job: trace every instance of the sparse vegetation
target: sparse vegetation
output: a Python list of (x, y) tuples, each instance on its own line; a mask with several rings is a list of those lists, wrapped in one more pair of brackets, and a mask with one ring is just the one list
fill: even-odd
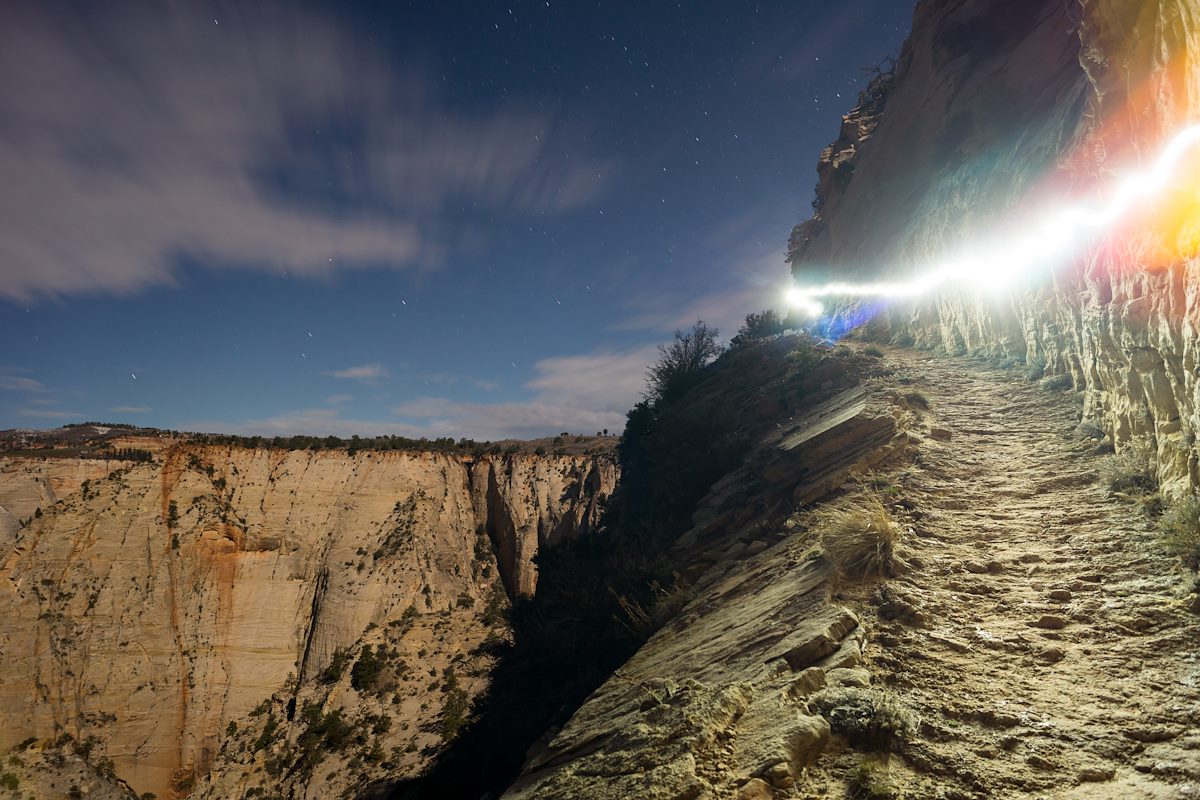
[[(312, 702), (305, 702), (299, 717), (307, 726), (297, 739), (294, 752), (295, 757), (290, 770), (307, 776), (321, 760), (326, 752), (337, 752), (342, 750), (354, 740), (354, 727), (343, 718), (342, 709), (335, 709), (327, 714), (323, 713), (321, 706)], [(287, 756), (292, 753), (285, 753), (274, 765), (277, 774), (287, 767)]]
[(1099, 467), (1100, 479), (1111, 492), (1127, 494), (1144, 494), (1157, 490), (1157, 482), (1151, 472), (1149, 454), (1144, 448), (1136, 446), (1128, 446), (1120, 452), (1104, 458)]
[(1171, 555), (1179, 557), (1190, 570), (1200, 570), (1200, 497), (1192, 495), (1173, 505), (1163, 514), (1158, 524), (1162, 541), (1165, 548)]
[(638, 636), (647, 638), (677, 614), (694, 596), (687, 585), (677, 578), (670, 586), (663, 587), (656, 581), (651, 583), (652, 600), (648, 606), (622, 595), (616, 596), (622, 612), (621, 622)]
[(351, 686), (358, 691), (367, 691), (375, 688), (380, 672), (380, 661), (371, 644), (365, 644), (362, 649), (359, 657), (354, 664), (351, 670)]
[(784, 320), (774, 309), (768, 309), (761, 312), (748, 314), (745, 318), (745, 322), (731, 341), (730, 346), (734, 348), (743, 346), (757, 340), (782, 333), (786, 328)]
[(881, 358), (885, 356), (884, 350), (879, 346), (875, 344), (868, 344), (863, 350), (863, 354), (873, 358)]
[(893, 786), (882, 769), (877, 764), (863, 758), (847, 776), (847, 800), (897, 800), (902, 797), (901, 793)]
[(1064, 391), (1073, 388), (1074, 383), (1070, 375), (1064, 373), (1044, 378), (1041, 382), (1041, 386), (1048, 391), (1055, 391), (1053, 392)]
[[(462, 454), (480, 458), (490, 454), (530, 452), (531, 443), (479, 441), (463, 437), (456, 440), (451, 437), (414, 439), (391, 435), (368, 437), (353, 436), (348, 439), (334, 436), (321, 437), (301, 435), (289, 437), (273, 437), (202, 434), (187, 434), (189, 441), (199, 444), (243, 447), (253, 449), (294, 450), (342, 450), (351, 456), (361, 452), (412, 451)], [(600, 441), (598, 450), (607, 450), (612, 444)], [(587, 437), (576, 438), (576, 442), (586, 441)], [(564, 432), (563, 437), (571, 436)]]
[(659, 359), (649, 370), (646, 397), (657, 404), (669, 404), (678, 400), (698, 382), (705, 369), (723, 350), (718, 342), (719, 331), (698, 320), (689, 331), (675, 331), (672, 343), (659, 346)]
[(845, 577), (856, 580), (871, 577), (891, 577), (904, 565), (896, 550), (901, 531), (882, 502), (876, 496), (866, 496), (850, 507), (827, 513), (820, 523), (820, 544), (827, 557)]
[(918, 724), (917, 716), (891, 693), (884, 690), (851, 688), (833, 688), (819, 692), (810, 698), (809, 707), (826, 718), (834, 732), (844, 737), (852, 747), (869, 751), (890, 750), (915, 734)]
[(318, 678), (322, 683), (329, 684), (335, 683), (340, 680), (346, 669), (349, 663), (350, 657), (349, 652), (340, 648), (335, 651), (329, 664), (319, 673)]

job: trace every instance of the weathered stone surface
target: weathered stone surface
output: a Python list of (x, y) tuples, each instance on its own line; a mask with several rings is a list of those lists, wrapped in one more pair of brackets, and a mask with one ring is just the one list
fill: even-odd
[(841, 668), (830, 670), (827, 674), (828, 685), (862, 688), (868, 687), (871, 682), (871, 676), (868, 670), (856, 668)]
[[(870, 395), (859, 386), (838, 393), (826, 401), (777, 425), (747, 458), (745, 464), (716, 483), (693, 515), (694, 528), (677, 540), (676, 550), (696, 552), (715, 541), (728, 542), (730, 530), (760, 517), (760, 508), (801, 507), (829, 494), (851, 478), (892, 461), (903, 453), (908, 437), (897, 429), (894, 407), (883, 398)], [(745, 499), (752, 494), (756, 505), (748, 506)]]
[(815, 628), (816, 632), (779, 656), (795, 671), (803, 670), (837, 651), (843, 639), (859, 624), (854, 614), (845, 609), (833, 607), (820, 618), (814, 619), (810, 628)]

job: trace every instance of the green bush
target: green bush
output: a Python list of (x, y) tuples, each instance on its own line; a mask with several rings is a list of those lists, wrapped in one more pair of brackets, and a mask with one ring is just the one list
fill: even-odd
[(360, 656), (351, 669), (351, 686), (358, 691), (366, 691), (374, 688), (380, 672), (380, 665), (379, 660), (372, 646), (368, 644), (363, 646)]
[(782, 333), (787, 328), (783, 319), (774, 309), (768, 309), (758, 313), (752, 313), (746, 316), (744, 324), (730, 342), (732, 348), (742, 347), (756, 340), (765, 338)]
[(659, 346), (659, 360), (649, 368), (647, 397), (658, 403), (670, 403), (679, 399), (699, 381), (705, 369), (723, 351), (718, 342), (719, 331), (715, 328), (710, 328), (702, 321), (698, 320), (688, 332), (676, 330), (672, 343)]
[(468, 698), (464, 690), (456, 686), (447, 693), (446, 701), (444, 705), (441, 720), (441, 736), (444, 741), (450, 741), (454, 739), (466, 722), (469, 705)]
[(349, 662), (350, 657), (349, 652), (340, 648), (334, 651), (333, 657), (329, 665), (319, 673), (318, 680), (326, 684), (331, 684), (340, 680)]
[[(342, 750), (355, 740), (354, 728), (343, 718), (341, 708), (324, 715), (320, 705), (312, 702), (306, 702), (301, 710), (300, 719), (307, 725), (296, 741), (294, 753), (295, 757), (291, 770), (307, 776), (324, 756), (324, 752), (337, 752)], [(280, 764), (281, 771), (284, 764)]]

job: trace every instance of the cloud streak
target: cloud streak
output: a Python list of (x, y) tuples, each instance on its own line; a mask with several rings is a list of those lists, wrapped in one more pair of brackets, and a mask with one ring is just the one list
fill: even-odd
[(39, 381), (25, 377), (0, 375), (0, 390), (28, 392), (43, 392), (47, 391), (47, 387)]
[(543, 437), (565, 431), (586, 434), (605, 429), (615, 433), (623, 429), (625, 413), (639, 399), (644, 388), (646, 368), (658, 357), (655, 345), (622, 350), (610, 350), (589, 354), (543, 359), (534, 365), (535, 376), (525, 385), (532, 395), (529, 400), (494, 403), (467, 402), (436, 396), (414, 398), (391, 409), (393, 418), (380, 420), (345, 418), (337, 407), (300, 409), (273, 416), (233, 424), (209, 421), (182, 426), (195, 430), (265, 435), (378, 435), (391, 434), (412, 437), (466, 437), (482, 440)]
[(371, 363), (362, 365), (354, 366), (339, 370), (326, 371), (321, 374), (326, 376), (344, 380), (353, 380), (368, 381), (381, 379), (388, 376), (386, 369), (380, 363)]
[(15, 413), (19, 416), (23, 416), (32, 418), (52, 420), (82, 420), (86, 415), (80, 412), (72, 411), (62, 411), (46, 409), (18, 409)]
[(385, 55), (316, 13), (269, 3), (246, 5), (134, 4), (64, 10), (53, 3), (18, 3), (6, 8), (6, 23), (0, 30), (0, 171), (6, 183), (0, 198), (0, 296), (19, 301), (89, 292), (124, 293), (175, 282), (181, 262), (315, 277), (354, 268), (431, 268), (451, 255), (464, 230), (449, 208), (469, 206), (493, 215), (558, 212), (587, 203), (601, 191), (614, 165), (575, 149), (569, 159), (554, 117), (537, 109), (467, 110), (446, 106), (418, 73), (400, 73)]

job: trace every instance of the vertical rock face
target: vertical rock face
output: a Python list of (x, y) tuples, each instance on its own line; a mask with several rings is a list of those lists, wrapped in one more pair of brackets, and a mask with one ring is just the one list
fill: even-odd
[[(842, 277), (897, 276), (937, 261), (965, 243), (983, 241), (996, 226), (1029, 225), (1055, 200), (1112, 185), (1127, 168), (1148, 166), (1173, 134), (1200, 119), (1200, 8), (1189, 0), (922, 0), (894, 74), (864, 94), (860, 107), (848, 117), (838, 142), (822, 156), (818, 213), (794, 231), (788, 252), (798, 281), (810, 281), (831, 268)], [(952, 289), (878, 321), (879, 328), (910, 335), (920, 344), (1022, 359), (1045, 366), (1047, 374), (1067, 374), (1085, 397), (1085, 415), (1112, 433), (1118, 448), (1135, 443), (1149, 446), (1166, 493), (1179, 495), (1197, 484), (1195, 357), (1200, 306), (1195, 273), (1200, 229), (1196, 160), (1177, 175), (1168, 202), (1129, 217), (1035, 285), (986, 294)]]
[(533, 559), (539, 549), (592, 532), (598, 520), (603, 499), (610, 495), (616, 481), (615, 465), (610, 461), (531, 458), (516, 459), (483, 459), (468, 467), (475, 518), (486, 522), (487, 533), (497, 546), (500, 570), (511, 595), (531, 596), (536, 588), (537, 571)]
[[(44, 514), (16, 533), (0, 553), (0, 751), (28, 737), (49, 738), (66, 731), (80, 741), (94, 736), (120, 776), (136, 789), (166, 797), (205, 772), (217, 757), (226, 730), (293, 677), (302, 687), (376, 626), (407, 617), (441, 614), (463, 619), (462, 636), (483, 639), (482, 610), (494, 594), (498, 576), (513, 593), (532, 593), (537, 583), (531, 560), (539, 547), (593, 531), (601, 504), (615, 485), (616, 467), (608, 457), (511, 455), (470, 460), (446, 454), (278, 451), (184, 445), (161, 453), (161, 461), (124, 468), (89, 483), (45, 475), (68, 465), (23, 469), (8, 461), (0, 478), (0, 496), (21, 496), (57, 481), (56, 491), (38, 496)], [(433, 660), (439, 648), (458, 651), (463, 643), (451, 636), (422, 648)]]
[(20, 522), (33, 516), (38, 508), (48, 508), (60, 499), (78, 490), (85, 481), (103, 478), (116, 469), (125, 466), (124, 462), (92, 459), (32, 458), (0, 459), (0, 549), (12, 545), (20, 528)]

